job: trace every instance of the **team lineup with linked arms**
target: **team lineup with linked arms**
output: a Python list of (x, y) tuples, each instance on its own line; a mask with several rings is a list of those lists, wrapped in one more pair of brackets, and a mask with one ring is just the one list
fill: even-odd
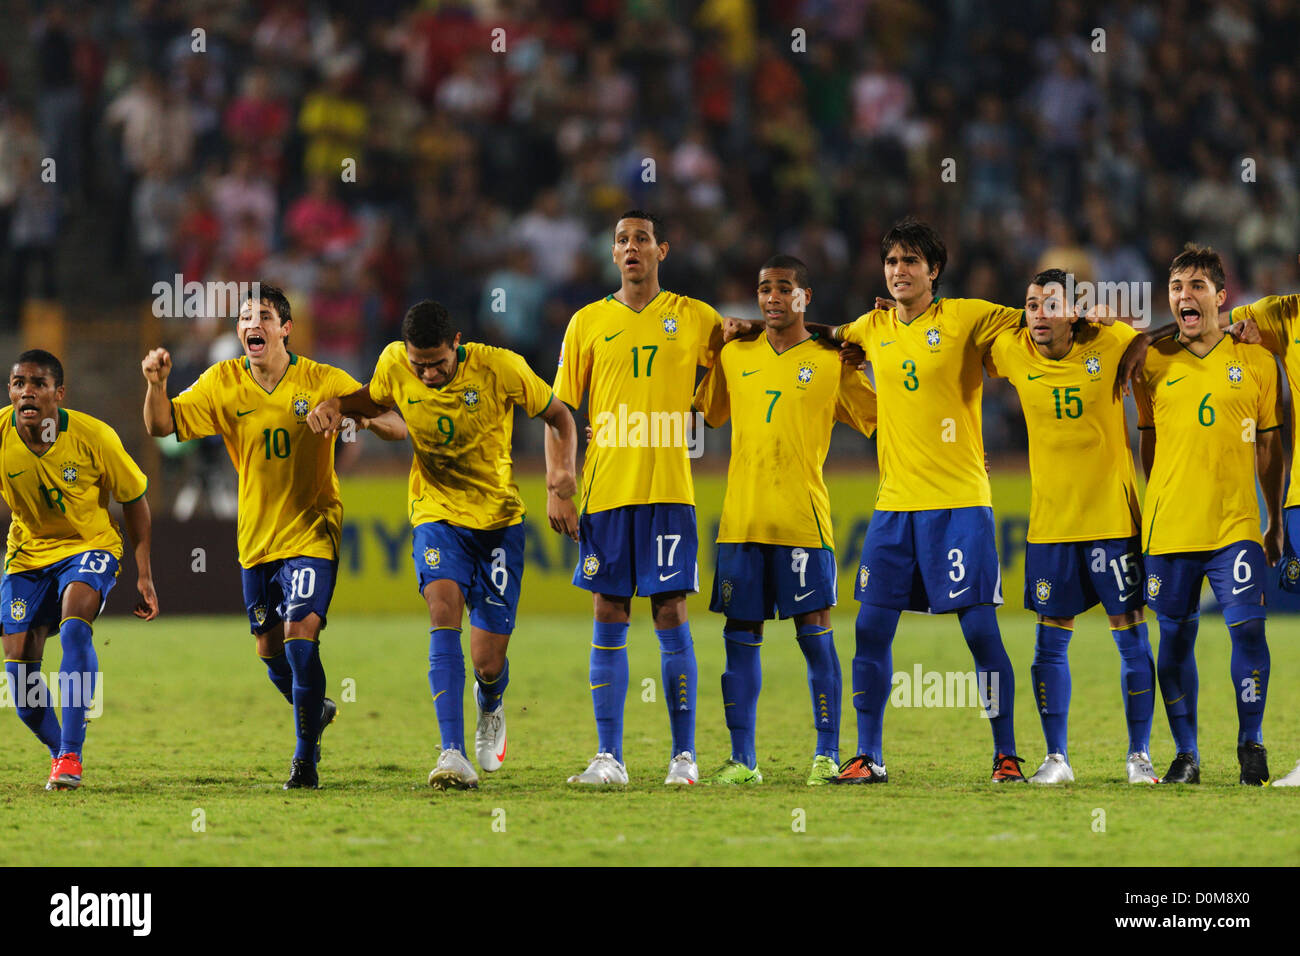
[[(816, 279), (797, 258), (776, 254), (757, 271), (758, 321), (725, 318), (707, 304), (660, 288), (659, 267), (670, 251), (662, 222), (646, 210), (627, 210), (615, 224), (611, 255), (623, 279), (619, 290), (573, 314), (550, 386), (515, 352), (463, 340), (455, 317), (435, 301), (414, 304), (366, 383), (291, 351), (292, 307), (279, 287), (261, 283), (241, 308), (236, 327), (244, 355), (213, 365), (185, 390), (168, 390), (171, 355), (159, 347), (144, 357), (146, 431), (182, 441), (219, 434), (239, 475), (238, 552), (248, 624), (269, 679), (293, 710), (294, 749), (285, 789), (318, 788), (322, 735), (338, 710), (327, 694), (321, 644), (338, 569), (343, 503), (333, 461), (338, 433), (356, 427), (413, 446), (407, 499), (416, 583), (429, 611), (429, 682), (441, 743), (428, 783), (438, 790), (473, 789), (507, 760), (508, 649), (524, 578), (524, 505), (513, 476), (511, 449), (515, 406), (544, 427), (548, 524), (579, 544), (573, 585), (592, 593), (589, 683), (597, 734), (596, 756), (567, 782), (583, 788), (628, 785), (622, 742), (632, 597), (649, 597), (671, 730), (665, 785), (761, 785), (755, 739), (765, 621), (790, 617), (806, 666), (815, 741), (808, 786), (887, 783), (883, 720), (893, 681), (892, 645), (902, 611), (955, 615), (975, 663), (981, 704), (993, 736), (992, 782), (1072, 783), (1067, 734), (1071, 687), (1068, 648), (1076, 616), (1101, 603), (1120, 657), (1120, 700), (1127, 726), (1124, 778), (1130, 783), (1200, 783), (1195, 646), (1203, 581), (1208, 578), (1231, 638), (1241, 784), (1270, 781), (1262, 725), (1270, 678), (1264, 586), (1273, 565), (1285, 590), (1300, 592), (1300, 490), (1287, 493), (1277, 356), (1295, 394), (1300, 385), (1300, 294), (1270, 296), (1227, 313), (1220, 256), (1190, 243), (1169, 265), (1170, 325), (1145, 333), (1101, 307), (1082, 315), (1066, 298), (1071, 276), (1052, 268), (1029, 278), (1024, 308), (937, 295), (948, 252), (933, 228), (909, 217), (893, 226), (880, 242), (887, 299), (846, 325), (809, 322)], [(124, 539), (107, 506), (118, 500), (137, 565), (140, 619), (156, 618), (146, 478), (109, 425), (63, 407), (63, 369), (56, 355), (34, 349), (17, 356), (0, 425), (4, 497), (12, 510), (0, 603), (7, 676), (19, 716), (51, 754), (47, 790), (81, 786), (87, 721), (98, 671), (91, 631), (118, 574)], [(1030, 688), (1047, 747), (1042, 765), (1027, 778), (1014, 736), (1015, 674), (998, 626), (1001, 581), (980, 416), (984, 374), (1006, 378), (1019, 394), (1029, 436), (1031, 487), (1024, 604), (1038, 619)], [(732, 754), (711, 774), (700, 776), (695, 745), (697, 665), (686, 599), (699, 589), (698, 530), (685, 427), (662, 426), (674, 441), (649, 441), (622, 422), (684, 422), (692, 408), (713, 428), (731, 422), (730, 455), (709, 609), (723, 617), (722, 695)], [(838, 602), (834, 534), (823, 468), (836, 421), (877, 440), (880, 480), (855, 582), (858, 612), (848, 697), (857, 718), (854, 754), (841, 761), (839, 735), (845, 691), (829, 613)], [(40, 670), (46, 638), (61, 634), (60, 678), (80, 676), (80, 691), (51, 704)], [(1156, 693), (1163, 699), (1175, 756), (1162, 776), (1150, 757)], [(1140, 503), (1122, 399), (1130, 385), (1137, 407), (1145, 496)], [(468, 608), (476, 768), (466, 749), (463, 621)], [(579, 478), (576, 412), (586, 401), (589, 437)], [(1158, 619), (1158, 653), (1153, 653), (1144, 608)], [(1300, 786), (1300, 766), (1273, 784)], [(1256, 477), (1268, 512), (1261, 533)]]

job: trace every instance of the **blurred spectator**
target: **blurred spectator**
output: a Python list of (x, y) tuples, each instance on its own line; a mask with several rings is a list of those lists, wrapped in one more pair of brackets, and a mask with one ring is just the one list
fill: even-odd
[(359, 228), (345, 204), (334, 195), (334, 179), (330, 174), (314, 174), (309, 181), (309, 192), (290, 205), (285, 214), (285, 232), (289, 238), (314, 254), (339, 254), (344, 252), (359, 238)]
[(547, 292), (546, 283), (537, 277), (532, 253), (527, 247), (517, 246), (510, 250), (502, 267), (490, 272), (483, 285), (483, 296), (478, 315), (483, 341), (520, 352), (533, 364), (542, 326), (542, 312)]

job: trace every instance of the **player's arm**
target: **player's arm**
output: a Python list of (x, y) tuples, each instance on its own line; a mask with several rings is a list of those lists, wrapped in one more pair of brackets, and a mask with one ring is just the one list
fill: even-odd
[[(389, 413), (400, 419), (396, 412), (372, 400), (369, 383), (348, 394), (327, 399), (319, 403), (307, 416), (307, 423), (314, 433), (323, 434), (337, 431), (344, 417), (352, 417), (360, 421), (364, 419), (372, 425)], [(387, 434), (376, 433), (389, 440), (401, 440), (406, 438), (405, 422), (402, 423), (400, 436), (389, 438)], [(387, 419), (382, 427), (389, 433), (396, 431)]]
[(166, 383), (172, 367), (171, 357), (166, 349), (158, 348), (150, 351), (142, 362), (142, 371), (147, 383), (147, 388), (143, 411), (146, 428), (150, 436), (161, 437), (171, 434), (176, 430), (171, 405), (167, 395)]
[(392, 408), (375, 417), (357, 416), (358, 427), (369, 430), (385, 441), (404, 441), (408, 436), (407, 426), (403, 418)]
[(147, 621), (156, 618), (159, 612), (158, 601), (152, 577), (151, 558), (151, 514), (146, 495), (141, 495), (138, 499), (122, 504), (124, 525), (128, 539), (132, 542), (137, 570), (137, 588), (141, 598), (132, 612), (135, 616)]
[(1140, 371), (1133, 383), (1133, 394), (1138, 408), (1139, 454), (1145, 477), (1149, 481), (1154, 461), (1156, 441), (1153, 404), (1144, 379)]
[(547, 507), (548, 519), (552, 529), (571, 538), (575, 542), (579, 540), (577, 511), (573, 500), (577, 492), (576, 465), (577, 437), (576, 424), (572, 413), (564, 401), (552, 400), (541, 416), (545, 426), (544, 446), (547, 471), (548, 502)]
[[(1146, 354), (1151, 344), (1162, 339), (1172, 337), (1178, 330), (1177, 322), (1171, 322), (1157, 329), (1138, 333), (1130, 342), (1122, 356), (1118, 366), (1114, 388), (1114, 396), (1117, 401), (1133, 390), (1144, 363)], [(1246, 320), (1231, 324), (1231, 312), (1224, 312), (1219, 314), (1221, 326), (1239, 342), (1250, 344), (1261, 344), (1260, 331), (1253, 321)]]
[(1256, 434), (1256, 468), (1264, 496), (1268, 519), (1264, 535), (1264, 548), (1269, 564), (1274, 566), (1281, 559), (1284, 537), (1282, 510), (1284, 487), (1284, 452), (1280, 426), (1285, 419), (1281, 406), (1277, 367), (1274, 360), (1270, 357), (1264, 370), (1260, 399), (1260, 411)]

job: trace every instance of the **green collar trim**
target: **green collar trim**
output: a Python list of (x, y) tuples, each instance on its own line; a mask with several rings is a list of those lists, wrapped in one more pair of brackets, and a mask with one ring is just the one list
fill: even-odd
[[(67, 431), (69, 423), (69, 416), (66, 410), (58, 408), (58, 432), (61, 433)], [(11, 413), (11, 423), (15, 428), (19, 426), (16, 419), (16, 407)]]

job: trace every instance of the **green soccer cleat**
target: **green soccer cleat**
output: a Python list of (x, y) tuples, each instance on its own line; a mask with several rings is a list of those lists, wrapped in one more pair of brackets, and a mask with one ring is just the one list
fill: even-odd
[(709, 784), (726, 784), (741, 785), (762, 784), (762, 774), (756, 769), (750, 769), (740, 762), (730, 758), (726, 763), (711, 774), (705, 781)]
[(831, 779), (837, 776), (839, 772), (838, 764), (827, 755), (819, 754), (815, 756), (807, 782), (807, 786), (820, 786), (827, 785)]

